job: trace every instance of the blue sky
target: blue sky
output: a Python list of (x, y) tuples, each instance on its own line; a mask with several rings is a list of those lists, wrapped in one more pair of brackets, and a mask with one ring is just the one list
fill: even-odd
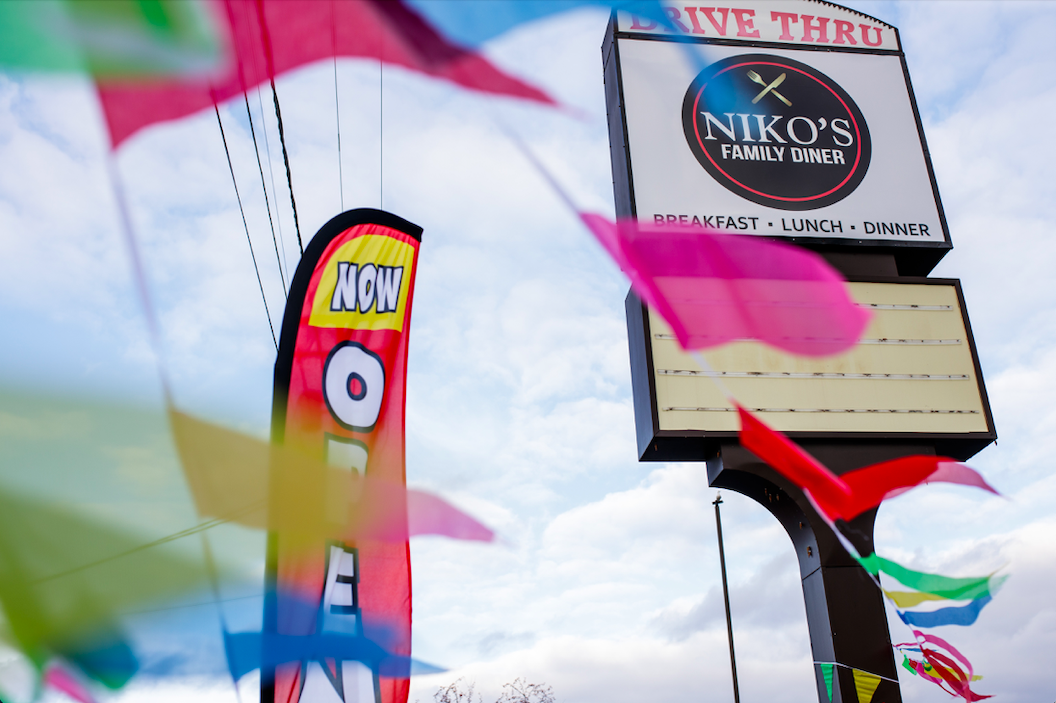
[[(623, 303), (627, 282), (496, 125), (505, 121), (529, 143), (586, 209), (613, 212), (600, 56), (606, 13), (586, 8), (525, 27), (489, 43), (488, 56), (583, 112), (584, 118), (505, 100), (492, 100), (391, 68), (364, 61), (338, 62), (344, 207), (383, 207), (425, 227), (412, 328), (408, 388), (408, 474), (410, 483), (438, 491), (500, 530), (506, 544), (491, 547), (423, 538), (412, 543), (415, 592), (415, 655), (452, 671), (413, 681), (411, 699), (430, 700), (435, 687), (465, 675), (491, 700), (514, 677), (550, 683), (561, 702), (722, 699), (731, 695), (711, 500), (703, 465), (636, 463)], [(971, 461), (1009, 500), (953, 488), (926, 488), (885, 505), (877, 522), (880, 552), (920, 569), (966, 576), (1005, 566), (1011, 578), (974, 627), (938, 631), (961, 648), (986, 678), (977, 687), (1010, 703), (1056, 697), (1047, 663), (1056, 647), (1056, 607), (1049, 596), (1056, 573), (1056, 482), (1050, 464), (1056, 448), (1056, 306), (1053, 177), (1056, 146), (1048, 124), (1056, 109), (1056, 3), (858, 2), (852, 6), (899, 27), (955, 248), (932, 275), (961, 278), (1001, 441)], [(0, 320), (0, 387), (108, 399), (149, 408), (159, 406), (158, 375), (134, 291), (106, 175), (106, 143), (94, 94), (82, 80), (0, 75)], [(269, 421), (273, 348), (214, 114), (208, 112), (142, 132), (117, 153), (163, 329), (165, 357), (179, 403), (191, 411), (264, 437)], [(780, 527), (762, 508), (734, 494), (725, 494), (724, 519), (743, 700), (804, 701), (816, 696), (796, 559)], [(278, 80), (302, 232), (305, 239), (340, 209), (333, 66), (323, 62)], [(283, 295), (243, 104), (232, 103), (221, 111), (274, 324), (279, 325)], [(264, 93), (264, 112), (286, 259), (295, 266), (297, 249), (274, 120)], [(212, 700), (235, 700), (229, 683), (198, 680), (134, 686), (121, 700), (180, 700), (192, 689)], [(918, 679), (902, 681), (906, 701), (946, 701), (947, 695)], [(891, 636), (909, 638), (896, 618)]]

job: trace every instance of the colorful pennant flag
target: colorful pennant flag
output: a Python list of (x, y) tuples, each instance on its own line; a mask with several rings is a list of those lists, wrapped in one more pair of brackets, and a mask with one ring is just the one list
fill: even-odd
[(100, 80), (182, 77), (204, 79), (214, 75), (226, 65), (227, 55), (225, 29), (210, 5), (200, 0), (35, 0), (20, 2), (0, 2), (0, 67), (36, 71), (85, 72)]
[(221, 427), (171, 409), (170, 419), (185, 475), (200, 515), (259, 529), (282, 532), (313, 551), (326, 539), (377, 541), (402, 544), (415, 535), (437, 535), (466, 540), (493, 541), (494, 532), (434, 494), (407, 488), (400, 481), (365, 475), (326, 464), (319, 455), (314, 458), (290, 446), (275, 445)]
[(703, 228), (643, 225), (630, 221), (613, 222), (599, 215), (583, 213), (579, 216), (628, 277), (636, 293), (669, 324), (683, 349), (703, 349), (742, 339), (754, 339), (791, 353), (809, 356), (823, 356), (841, 353), (856, 345), (872, 315), (851, 299), (844, 279), (819, 256), (797, 247), (758, 237), (722, 234)]
[(111, 688), (121, 688), (138, 670), (138, 661), (117, 626), (122, 613), (134, 606), (173, 598), (205, 584), (205, 570), (195, 561), (177, 555), (168, 545), (154, 544), (75, 513), (69, 509), (16, 495), (5, 490), (0, 491), (0, 600), (13, 642), (42, 671), (52, 657), (59, 656), (76, 665), (84, 674)]
[(324, 663), (328, 660), (361, 662), (374, 672), (386, 677), (404, 679), (414, 675), (437, 674), (446, 670), (407, 657), (388, 652), (374, 641), (362, 635), (343, 633), (319, 633), (304, 635), (285, 635), (255, 632), (224, 633), (225, 650), (232, 679), (237, 681), (251, 671), (265, 667), (274, 668), (284, 664), (304, 662)]
[(60, 692), (79, 703), (95, 703), (95, 699), (77, 677), (56, 662), (51, 662), (45, 671), (43, 677), (43, 682), (46, 687)]
[(833, 663), (820, 663), (819, 666), (821, 670), (829, 703), (832, 702), (833, 689), (834, 665)]
[[(971, 600), (967, 605), (920, 612), (898, 610), (899, 617), (910, 626), (933, 627), (944, 625), (968, 625), (974, 622), (1003, 580), (991, 576), (972, 578), (952, 578), (912, 570), (876, 554), (871, 545), (843, 531), (846, 522), (889, 497), (929, 481), (941, 481), (979, 487), (997, 494), (977, 472), (962, 464), (940, 457), (915, 456), (869, 466), (837, 476), (784, 435), (770, 428), (751, 413), (738, 405), (742, 425), (740, 439), (742, 445), (757, 455), (784, 477), (805, 491), (821, 515), (829, 524), (853, 557), (875, 578), (882, 572), (921, 594), (897, 593), (891, 599), (896, 603), (919, 603), (934, 599)], [(969, 661), (943, 639), (913, 630), (919, 641), (932, 643), (945, 649), (946, 653), (922, 645), (922, 655), (954, 694), (971, 701), (987, 698), (971, 691), (972, 670)]]
[(219, 6), (219, 19), (229, 26), (234, 59), (223, 75), (209, 80), (174, 80), (130, 83), (105, 81), (99, 83), (99, 94), (114, 149), (140, 129), (159, 122), (181, 118), (238, 95), (268, 79), (301, 66), (334, 56), (369, 58), (446, 80), (470, 90), (525, 99), (551, 105), (556, 104), (544, 92), (501, 71), (479, 54), (453, 45), (400, 3), (389, 0), (323, 2), (315, 0), (257, 0), (253, 2), (222, 0)]
[[(930, 628), (946, 625), (960, 625), (965, 626), (973, 624), (981, 611), (990, 601), (1007, 576), (996, 577), (992, 576), (979, 579), (972, 587), (935, 592), (918, 591), (910, 592), (884, 590), (885, 595), (896, 605), (899, 616), (907, 625)], [(969, 601), (963, 605), (933, 609), (907, 610), (922, 605), (945, 601)], [(899, 566), (898, 571), (909, 571)]]
[(880, 676), (854, 668), (852, 671), (858, 703), (871, 703), (874, 694), (876, 689), (882, 680)]
[(929, 456), (911, 456), (864, 467), (837, 476), (784, 435), (770, 428), (751, 412), (737, 404), (741, 422), (740, 442), (786, 478), (808, 492), (821, 513), (831, 521), (840, 520), (848, 521), (890, 497), (927, 482), (944, 482), (977, 487), (998, 494), (976, 471), (949, 458)]
[(588, 6), (602, 7), (630, 12), (644, 19), (663, 26), (670, 26), (671, 22), (659, 0), (564, 0), (557, 2), (550, 0), (492, 0), (488, 2), (465, 2), (461, 0), (403, 0), (404, 4), (416, 11), (439, 32), (461, 46), (475, 48), (487, 41), (523, 24), (542, 19), (554, 14)]
[(979, 695), (971, 690), (970, 684), (975, 678), (972, 666), (967, 658), (945, 640), (936, 636), (923, 633), (918, 630), (913, 630), (925, 661), (930, 665), (933, 675), (937, 675), (949, 688), (947, 692), (963, 698), (970, 703), (992, 697), (988, 695)]

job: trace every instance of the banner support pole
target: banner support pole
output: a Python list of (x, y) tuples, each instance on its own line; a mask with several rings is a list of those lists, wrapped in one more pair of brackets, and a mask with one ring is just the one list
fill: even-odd
[(734, 703), (739, 703), (739, 690), (736, 666), (731, 614), (723, 542), (720, 511), (720, 504), (722, 503), (721, 494), (718, 494), (714, 503), (719, 553), (725, 610), (726, 623), (727, 627), (733, 685)]

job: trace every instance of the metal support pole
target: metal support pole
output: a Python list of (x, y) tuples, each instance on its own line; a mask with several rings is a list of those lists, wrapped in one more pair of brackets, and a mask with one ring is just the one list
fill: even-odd
[(723, 542), (720, 511), (720, 504), (722, 503), (721, 494), (717, 494), (716, 500), (714, 501), (720, 561), (728, 639), (729, 643), (734, 699), (734, 703), (739, 703), (739, 690), (736, 666), (731, 616)]

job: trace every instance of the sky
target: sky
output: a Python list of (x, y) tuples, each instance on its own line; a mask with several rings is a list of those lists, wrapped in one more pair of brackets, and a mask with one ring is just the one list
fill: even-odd
[[(339, 60), (320, 63), (282, 76), (277, 82), (303, 239), (344, 208), (382, 207), (424, 227), (412, 323), (407, 399), (408, 483), (438, 492), (498, 530), (502, 541), (491, 546), (420, 537), (412, 541), (415, 656), (450, 671), (412, 680), (411, 701), (430, 701), (437, 688), (464, 676), (489, 702), (515, 677), (550, 685), (560, 703), (727, 700), (732, 699), (711, 490), (702, 463), (637, 463), (623, 302), (629, 283), (513, 144), (505, 129), (529, 143), (583, 209), (612, 215), (613, 203), (600, 52), (607, 13), (586, 8), (522, 27), (490, 42), (484, 51), (499, 66), (544, 88), (572, 109), (562, 111), (479, 95), (370, 61)], [(937, 630), (964, 652), (983, 676), (976, 689), (1008, 703), (1056, 699), (1049, 661), (1056, 648), (1056, 483), (1051, 458), (1056, 452), (1056, 347), (1056, 246), (1046, 226), (1056, 218), (1051, 168), (1056, 146), (1049, 124), (1056, 106), (1056, 3), (854, 2), (851, 6), (899, 28), (954, 247), (931, 275), (961, 279), (1000, 440), (970, 461), (1006, 498), (950, 487), (928, 487), (884, 504), (876, 524), (879, 553), (918, 569), (962, 577), (1002, 569), (1012, 577), (973, 627)], [(155, 361), (134, 289), (107, 174), (107, 142), (94, 92), (83, 79), (0, 74), (0, 390), (159, 411), (161, 398)], [(264, 438), (268, 430), (274, 349), (215, 115), (210, 111), (141, 132), (116, 153), (162, 329), (164, 361), (181, 408)], [(723, 493), (723, 522), (742, 700), (813, 701), (816, 692), (797, 564), (788, 537), (765, 509), (734, 493)], [(273, 325), (280, 325), (284, 294), (244, 105), (235, 101), (220, 110)], [(269, 94), (249, 94), (261, 150), (271, 147), (264, 177), (281, 236), (282, 266), (295, 267), (298, 249)], [(217, 675), (160, 682), (145, 676), (117, 697), (120, 701), (236, 700), (230, 682)], [(906, 702), (945, 701), (948, 695), (914, 676), (901, 677)], [(236, 534), (247, 570), (262, 563), (259, 539)], [(893, 640), (910, 640), (909, 631), (890, 613)]]

